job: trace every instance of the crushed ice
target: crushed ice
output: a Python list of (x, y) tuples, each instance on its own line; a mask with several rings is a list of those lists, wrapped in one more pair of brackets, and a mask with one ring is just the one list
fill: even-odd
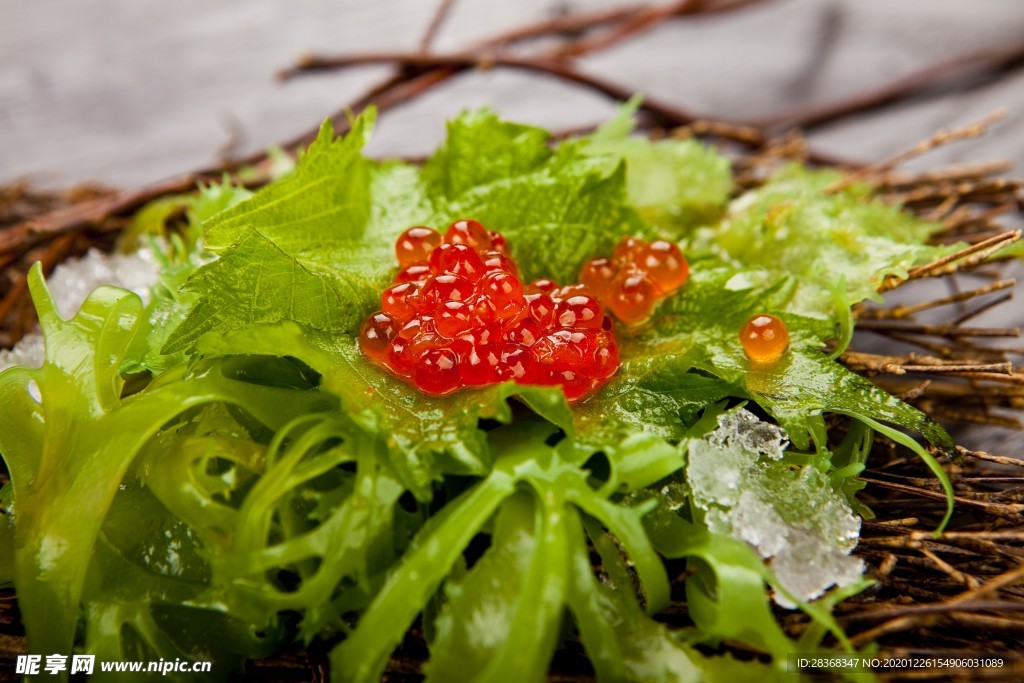
[[(151, 289), (158, 281), (160, 268), (152, 248), (144, 247), (130, 254), (105, 254), (93, 248), (82, 258), (70, 258), (58, 265), (47, 279), (47, 285), (53, 295), (59, 312), (65, 319), (73, 317), (90, 292), (102, 285), (114, 285), (134, 292), (140, 296), (144, 303), (148, 303)], [(12, 350), (0, 350), (0, 370), (16, 365), (41, 367), (44, 356), (43, 336), (38, 330), (27, 334)]]
[[(826, 476), (814, 467), (793, 468), (780, 460), (788, 443), (786, 432), (777, 426), (761, 421), (749, 411), (741, 409), (719, 416), (717, 428), (704, 440), (690, 442), (687, 478), (694, 503), (705, 511), (705, 520), (710, 530), (745, 541), (770, 563), (772, 570), (782, 588), (804, 601), (820, 597), (829, 587), (849, 585), (859, 579), (864, 569), (863, 561), (850, 555), (859, 536), (860, 520), (852, 511), (843, 496), (832, 489)], [(778, 604), (791, 608), (796, 606), (781, 593), (776, 592), (775, 599)]]

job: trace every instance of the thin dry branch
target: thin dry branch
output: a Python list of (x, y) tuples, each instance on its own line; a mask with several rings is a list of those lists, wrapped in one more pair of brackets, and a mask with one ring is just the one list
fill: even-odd
[(1005, 232), (964, 248), (927, 264), (913, 268), (908, 273), (907, 278), (888, 277), (878, 288), (878, 293), (884, 293), (910, 281), (928, 277), (934, 277), (944, 275), (971, 267), (984, 261), (1003, 248), (1021, 239), (1022, 231), (1018, 229)]
[(920, 356), (913, 354), (906, 356), (891, 356), (851, 351), (847, 351), (839, 358), (843, 363), (852, 369), (868, 374), (879, 373), (902, 375), (908, 372), (920, 372), (940, 374), (984, 373), (1012, 374), (1013, 369), (1010, 362), (994, 363), (973, 363), (958, 359), (951, 360), (929, 356)]
[(1005, 117), (1006, 113), (1005, 109), (999, 109), (978, 121), (959, 128), (948, 130), (941, 130), (922, 142), (881, 162), (867, 166), (848, 175), (825, 188), (824, 193), (834, 193), (846, 188), (855, 183), (889, 171), (901, 163), (914, 157), (922, 155), (936, 148), (957, 141), (977, 137), (985, 133), (991, 125)]
[(994, 69), (1020, 61), (1024, 56), (1024, 43), (1018, 43), (1005, 47), (991, 48), (982, 52), (953, 58), (929, 66), (874, 89), (867, 90), (837, 101), (801, 108), (759, 120), (758, 125), (769, 128), (798, 127), (808, 129), (839, 120), (851, 115), (878, 109), (934, 87), (938, 83), (948, 80), (953, 76), (962, 76)]
[(1024, 468), (1024, 459), (990, 454), (986, 452), (967, 449), (961, 446), (956, 446), (956, 450), (959, 455), (1013, 467)]
[(880, 332), (892, 332), (906, 334), (917, 334), (944, 337), (965, 337), (1016, 338), (1021, 336), (1020, 328), (985, 328), (965, 327), (954, 324), (933, 325), (921, 324), (913, 324), (884, 320), (865, 320), (857, 323), (857, 330)]
[[(958, 504), (967, 507), (979, 508), (990, 514), (1018, 522), (1022, 521), (1021, 514), (1024, 510), (1024, 504), (1018, 503), (995, 503), (977, 500), (961, 495), (954, 495), (954, 501)], [(861, 477), (861, 481), (877, 486), (930, 499), (945, 501), (946, 497), (945, 493), (878, 479), (877, 478)]]
[(926, 171), (892, 171), (874, 177), (873, 182), (879, 190), (900, 189), (936, 183), (953, 182), (975, 180), (1009, 171), (1013, 167), (1010, 162), (1001, 160), (992, 162), (964, 164)]
[[(286, 80), (318, 71), (330, 71), (357, 66), (393, 63), (406, 67), (421, 69), (447, 68), (488, 70), (498, 67), (517, 69), (548, 75), (595, 90), (617, 100), (626, 101), (635, 93), (632, 88), (623, 86), (579, 70), (566, 61), (546, 56), (535, 57), (492, 54), (465, 53), (441, 55), (426, 55), (417, 53), (386, 52), (339, 56), (309, 56), (300, 64), (280, 72), (279, 77)], [(662, 125), (680, 126), (708, 118), (674, 105), (648, 97), (642, 103), (643, 110), (655, 116)]]
[(578, 57), (598, 52), (618, 43), (629, 39), (646, 31), (670, 17), (691, 11), (704, 4), (706, 0), (680, 0), (676, 2), (662, 6), (641, 7), (638, 12), (617, 23), (605, 34), (574, 41), (558, 50), (559, 54), (569, 57)]
[[(1011, 278), (1002, 280), (971, 290), (964, 291), (944, 297), (910, 305), (902, 305), (886, 308), (867, 309), (862, 312), (862, 317), (877, 319), (904, 319), (910, 317), (919, 312), (954, 303), (960, 303), (995, 292), (1015, 287), (1017, 281)], [(861, 322), (860, 327), (865, 323)]]
[(426, 53), (431, 47), (437, 35), (453, 9), (456, 0), (441, 0), (419, 43), (419, 50)]

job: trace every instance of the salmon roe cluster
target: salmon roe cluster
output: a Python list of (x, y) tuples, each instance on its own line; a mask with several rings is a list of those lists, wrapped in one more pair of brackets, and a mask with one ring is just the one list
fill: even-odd
[(637, 324), (649, 318), (658, 301), (678, 290), (686, 283), (689, 275), (688, 263), (677, 245), (664, 240), (650, 242), (634, 237), (624, 237), (617, 245), (611, 258), (598, 258), (589, 260), (581, 270), (580, 281), (598, 297), (622, 323)]
[(524, 286), (502, 236), (471, 219), (452, 222), (443, 236), (433, 228), (418, 226), (407, 229), (396, 241), (395, 250), (400, 267), (393, 284), (381, 294), (381, 309), (364, 320), (358, 341), (369, 358), (427, 394), (442, 395), (463, 388), (513, 380), (522, 384), (561, 385), (569, 401), (585, 397), (604, 384), (620, 367), (618, 349), (611, 322), (598, 301), (579, 285), (561, 287), (549, 280), (536, 280)]

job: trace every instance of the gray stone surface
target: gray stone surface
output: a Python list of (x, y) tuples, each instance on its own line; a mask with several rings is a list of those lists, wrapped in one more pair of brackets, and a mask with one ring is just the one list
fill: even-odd
[[(218, 0), (179, 0), (169, 3), (152, 0), (0, 0), (0, 182), (28, 175), (56, 183), (93, 179), (131, 187), (211, 162), (236, 128), (249, 152), (308, 128), (387, 72), (387, 67), (372, 67), (280, 85), (271, 76), (303, 50), (409, 49), (415, 45), (435, 8), (434, 0)], [(679, 19), (639, 39), (583, 61), (585, 68), (638, 90), (708, 114), (739, 120), (778, 115), (801, 105), (834, 101), (946, 59), (1020, 41), (1024, 31), (1024, 3), (1009, 0), (778, 0), (750, 10), (712, 17)], [(465, 107), (490, 104), (512, 117), (560, 128), (599, 122), (612, 111), (612, 103), (580, 88), (522, 73), (501, 72), (464, 75), (432, 95), (384, 116), (372, 148), (377, 154), (428, 152), (441, 136), (443, 119)], [(1003, 104), (1012, 107), (1010, 118), (989, 138), (940, 151), (920, 164), (963, 158), (1009, 157), (1024, 162), (1024, 75), (965, 93), (928, 98), (821, 129), (812, 138), (825, 151), (855, 159), (871, 159), (891, 153), (937, 129), (969, 120)], [(548, 16), (560, 8), (591, 9), (628, 4), (628, 0), (460, 0), (436, 43), (439, 50), (453, 50), (518, 23)]]

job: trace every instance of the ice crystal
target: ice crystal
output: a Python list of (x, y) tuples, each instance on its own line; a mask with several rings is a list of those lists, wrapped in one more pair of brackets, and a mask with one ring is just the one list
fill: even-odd
[[(863, 574), (863, 563), (850, 555), (859, 535), (860, 523), (841, 494), (834, 491), (825, 475), (813, 466), (795, 467), (781, 461), (788, 442), (785, 432), (777, 426), (759, 421), (751, 412), (741, 409), (719, 417), (718, 428), (704, 439), (690, 442), (687, 472), (693, 502), (705, 512), (705, 522), (712, 531), (745, 541), (769, 562), (782, 590), (804, 601), (818, 597), (832, 585), (849, 585)], [(793, 603), (781, 592), (774, 597), (781, 606), (794, 607)]]
[[(46, 282), (62, 316), (68, 318), (73, 316), (91, 291), (102, 285), (114, 285), (134, 292), (140, 296), (144, 303), (148, 303), (152, 286), (158, 281), (159, 267), (152, 249), (145, 247), (130, 254), (105, 254), (93, 248), (82, 258), (70, 258), (56, 267)], [(0, 370), (16, 365), (38, 367), (42, 365), (44, 354), (43, 337), (37, 330), (28, 334), (11, 350), (0, 350)]]

